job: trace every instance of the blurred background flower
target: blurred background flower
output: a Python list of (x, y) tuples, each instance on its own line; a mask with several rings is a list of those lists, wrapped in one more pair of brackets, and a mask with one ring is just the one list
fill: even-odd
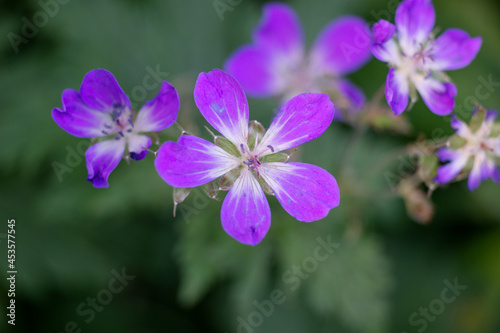
[[(2, 1), (0, 13), (0, 102), (1, 215), (4, 227), (0, 227), (1, 309), (8, 305), (6, 237), (8, 219), (16, 219), (16, 332), (103, 331), (138, 332), (405, 332), (499, 332), (500, 287), (498, 257), (500, 249), (500, 187), (489, 180), (470, 193), (464, 180), (436, 190), (432, 197), (434, 216), (426, 225), (413, 222), (394, 186), (416, 171), (417, 164), (400, 150), (423, 133), (427, 139), (437, 141), (453, 134), (448, 118), (429, 113), (421, 100), (406, 114), (414, 131), (404, 136), (371, 130), (359, 131), (335, 122), (320, 138), (304, 145), (294, 158), (322, 167), (336, 176), (341, 192), (341, 204), (323, 220), (310, 225), (295, 221), (270, 197), (274, 225), (259, 246), (251, 247), (237, 243), (220, 228), (220, 202), (209, 199), (204, 193), (194, 190), (178, 208), (175, 220), (172, 216), (172, 191), (155, 172), (152, 153), (140, 163), (122, 164), (110, 175), (110, 189), (96, 189), (83, 179), (87, 177), (84, 155), (89, 140), (69, 136), (52, 121), (51, 110), (61, 105), (60, 96), (65, 87), (79, 87), (83, 76), (92, 69), (104, 68), (112, 72), (136, 110), (156, 95), (163, 79), (173, 84), (182, 98), (178, 121), (186, 130), (210, 140), (202, 127), (205, 123), (194, 104), (193, 91), (197, 74), (221, 67), (231, 52), (249, 41), (249, 35), (259, 20), (266, 1), (234, 0), (159, 1), (78, 0)], [(499, 4), (492, 0), (436, 0), (437, 27), (456, 27), (483, 38), (481, 50), (470, 66), (452, 74), (457, 88), (456, 111), (459, 118), (469, 122), (474, 100), (493, 110), (500, 106), (500, 49)], [(375, 0), (335, 1), (328, 0), (306, 1), (286, 1), (296, 11), (304, 27), (305, 41), (311, 41), (331, 19), (348, 14), (358, 15), (372, 24), (383, 18), (393, 23), (397, 1)], [(370, 99), (385, 82), (387, 66), (373, 59), (359, 71), (348, 76)], [(268, 127), (278, 100), (248, 99), (253, 117)], [(176, 140), (181, 131), (172, 126), (160, 134), (159, 141)], [(66, 173), (56, 175), (54, 163), (66, 166)], [(0, 320), (1, 332), (14, 328)]]

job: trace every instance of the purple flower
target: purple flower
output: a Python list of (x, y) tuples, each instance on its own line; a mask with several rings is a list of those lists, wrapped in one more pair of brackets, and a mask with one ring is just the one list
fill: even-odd
[(72, 89), (63, 90), (62, 99), (63, 108), (54, 108), (51, 115), (55, 121), (62, 129), (75, 136), (85, 138), (98, 138), (99, 142), (91, 146), (85, 153), (89, 181), (96, 187), (108, 187), (108, 177), (122, 159), (127, 145), (130, 158), (137, 160), (144, 159), (151, 144), (151, 138), (138, 133), (160, 131), (170, 126), (175, 122), (180, 104), (178, 94), (171, 84), (164, 81), (157, 96), (146, 103), (135, 117), (129, 99), (110, 72), (103, 69), (95, 69), (85, 75), (79, 92)]
[(380, 60), (389, 63), (390, 69), (387, 78), (385, 91), (387, 102), (396, 115), (400, 114), (408, 108), (409, 95), (414, 103), (417, 98), (416, 90), (418, 91), (429, 109), (437, 115), (448, 115), (454, 109), (454, 99), (456, 95), (456, 88), (443, 71), (459, 69), (468, 65), (475, 57), (478, 52), (482, 42), (480, 37), (472, 38), (464, 31), (457, 29), (447, 29), (436, 40), (432, 33), (435, 20), (435, 13), (431, 0), (403, 0), (396, 10), (395, 25), (383, 20), (375, 24), (372, 30), (374, 41), (372, 48), (373, 55)]
[[(302, 28), (299, 20), (293, 9), (287, 5), (279, 3), (270, 3), (264, 6), (263, 17), (253, 33), (253, 44), (244, 45), (234, 52), (227, 61), (225, 65), (227, 71), (239, 81), (247, 94), (253, 97), (261, 98), (280, 95), (284, 103), (297, 94), (308, 92), (322, 92), (329, 93), (335, 102), (345, 110), (358, 110), (362, 108), (365, 99), (361, 89), (341, 77), (357, 70), (371, 58), (370, 46), (372, 41), (367, 23), (360, 18), (353, 16), (345, 16), (331, 22), (325, 27), (316, 40), (309, 55), (305, 54)], [(337, 113), (335, 117), (339, 117), (341, 113)]]
[(468, 187), (470, 191), (474, 190), (480, 185), (481, 181), (491, 178), (494, 182), (498, 183), (500, 179), (499, 171), (496, 164), (500, 159), (500, 124), (493, 122), (498, 113), (493, 110), (485, 112), (481, 110), (475, 113), (469, 125), (453, 117), (451, 124), (457, 134), (449, 140), (448, 147), (440, 149), (437, 153), (438, 158), (443, 162), (448, 162), (438, 168), (435, 181), (440, 184), (444, 184), (449, 182), (459, 175), (463, 170), (470, 171), (468, 179)]
[(299, 221), (309, 222), (324, 218), (330, 210), (339, 204), (339, 191), (335, 178), (326, 171), (316, 166), (302, 163), (286, 163), (288, 157), (280, 152), (293, 148), (319, 137), (332, 122), (334, 111), (333, 105), (326, 94), (308, 93), (297, 96), (284, 105), (266, 132), (258, 122), (249, 122), (249, 111), (246, 97), (238, 81), (223, 71), (215, 69), (208, 73), (201, 73), (198, 78), (194, 93), (196, 104), (207, 121), (226, 138), (216, 137), (215, 144), (191, 135), (182, 135), (177, 142), (166, 142), (160, 147), (155, 162), (158, 173), (170, 186), (181, 188), (192, 188), (211, 182), (220, 177), (219, 189), (230, 190), (223, 202), (221, 213), (222, 226), (227, 233), (241, 243), (255, 245), (261, 241), (270, 227), (271, 213), (264, 191), (274, 194), (285, 210)]

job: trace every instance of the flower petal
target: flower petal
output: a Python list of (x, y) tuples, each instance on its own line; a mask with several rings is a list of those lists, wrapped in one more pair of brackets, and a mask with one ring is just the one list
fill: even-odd
[(396, 28), (395, 25), (387, 21), (382, 19), (375, 23), (372, 29), (373, 38), (375, 43), (377, 44), (381, 44), (385, 43), (393, 37)]
[(440, 166), (437, 170), (437, 174), (435, 178), (436, 183), (443, 184), (450, 182), (454, 178), (461, 172), (466, 165), (468, 160), (469, 156), (465, 154), (459, 154), (450, 162), (444, 165)]
[(324, 218), (332, 208), (338, 206), (340, 198), (339, 188), (334, 177), (323, 169), (314, 165), (299, 163), (266, 163), (261, 174), (264, 179), (273, 190), (278, 200), (285, 210), (299, 221), (310, 222)]
[(274, 65), (276, 59), (273, 55), (266, 51), (249, 45), (245, 45), (234, 52), (225, 63), (225, 67), (228, 72), (239, 81), (246, 93), (255, 97), (262, 98), (273, 96), (282, 93), (285, 88), (287, 83), (283, 75), (279, 75), (280, 73)]
[(264, 193), (260, 185), (252, 174), (248, 169), (244, 169), (237, 180), (235, 182), (224, 200), (221, 211), (221, 220), (223, 228), (231, 237), (244, 244), (248, 244), (253, 246), (259, 243), (267, 233), (269, 229), (271, 221), (271, 214), (269, 205)]
[(327, 94), (313, 93), (305, 93), (297, 96), (286, 103), (274, 119), (268, 130), (253, 153), (259, 155), (265, 151), (269, 150), (269, 146), (273, 147), (273, 151), (277, 152), (293, 148), (318, 137), (328, 128), (332, 121), (334, 113), (334, 107)]
[(172, 125), (176, 121), (180, 103), (179, 96), (175, 88), (168, 81), (163, 81), (160, 91), (156, 97), (145, 104), (138, 113), (137, 117), (134, 123), (134, 132), (153, 132), (160, 131)]
[(95, 69), (86, 74), (84, 78), (80, 89), (82, 98), (88, 106), (93, 109), (105, 112), (110, 113), (117, 107), (124, 107), (130, 110), (131, 106), (130, 100), (121, 88), (113, 75), (109, 71), (102, 69)]
[(403, 51), (408, 56), (412, 56), (428, 38), (434, 26), (435, 20), (435, 11), (431, 0), (404, 0), (398, 7), (396, 11), (395, 23), (397, 28), (398, 38)]
[(443, 162), (451, 161), (459, 157), (459, 152), (456, 151), (448, 148), (440, 148), (436, 153), (436, 155), (442, 163)]
[(429, 68), (440, 71), (445, 70), (453, 70), (462, 68), (470, 64), (477, 54), (478, 53), (482, 43), (481, 37), (471, 38), (467, 32), (459, 29), (448, 29), (436, 39), (430, 56), (433, 60), (428, 63)]
[(209, 123), (224, 136), (231, 141), (237, 146), (247, 142), (249, 113), (247, 99), (240, 85), (233, 77), (219, 69), (215, 69), (210, 72), (200, 74), (196, 83), (194, 94), (196, 104), (202, 114)]
[(408, 105), (409, 93), (409, 87), (408, 80), (404, 73), (398, 71), (391, 67), (387, 76), (385, 92), (387, 102), (390, 107), (396, 115), (398, 115), (405, 111)]
[(128, 141), (128, 148), (130, 157), (135, 160), (141, 160), (147, 155), (148, 151), (147, 149), (151, 146), (151, 138), (147, 136), (143, 135), (136, 135), (134, 134), (129, 136)]
[(427, 78), (422, 80), (418, 80), (415, 85), (422, 98), (429, 109), (434, 113), (442, 116), (450, 114), (454, 108), (454, 99), (457, 93), (455, 85), (451, 83), (445, 82), (444, 83), (432, 78)]
[(225, 174), (234, 168), (239, 164), (237, 158), (231, 155), (215, 145), (203, 139), (189, 135), (182, 135), (177, 142), (168, 141), (161, 146), (156, 156), (155, 163), (156, 170), (163, 180), (173, 187), (188, 188), (199, 186), (209, 182)]
[(312, 48), (311, 55), (315, 70), (325, 72), (336, 75), (342, 75), (350, 73), (358, 69), (370, 59), (371, 55), (371, 33), (368, 24), (361, 18), (354, 16), (345, 16), (333, 21), (325, 27), (319, 35)]
[(67, 89), (63, 91), (62, 98), (63, 109), (55, 108), (52, 111), (52, 116), (54, 120), (62, 129), (75, 136), (88, 138), (93, 137), (97, 137), (105, 135), (104, 130), (107, 134), (111, 133), (115, 125), (109, 115), (88, 107), (83, 100), (79, 92), (72, 89)]
[(483, 170), (482, 170), (485, 165), (485, 157), (483, 152), (479, 152), (474, 158), (474, 162), (468, 178), (468, 185), (469, 191), (473, 191), (474, 190), (480, 185), (481, 181), (488, 177), (483, 178)]
[(295, 59), (301, 59), (303, 55), (303, 40), (301, 24), (295, 12), (290, 6), (279, 3), (271, 3), (264, 6), (263, 12), (263, 16), (253, 33), (255, 45), (260, 49), (268, 50), (272, 52), (282, 54)]
[(121, 140), (108, 140), (100, 142), (91, 146), (85, 153), (87, 169), (88, 169), (88, 175), (87, 180), (92, 182), (93, 186), (98, 188), (103, 187), (109, 187), (108, 178), (111, 172), (116, 168), (123, 156), (125, 148), (125, 140)]

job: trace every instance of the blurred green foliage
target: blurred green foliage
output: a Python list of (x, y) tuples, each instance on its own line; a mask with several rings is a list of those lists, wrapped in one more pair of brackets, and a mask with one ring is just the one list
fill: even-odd
[[(250, 41), (250, 33), (261, 14), (262, 1), (245, 0), (224, 13), (221, 21), (211, 0), (84, 1), (71, 0), (59, 5), (53, 16), (15, 53), (7, 34), (22, 34), (24, 16), (30, 21), (43, 9), (38, 1), (2, 1), (0, 13), (0, 127), (1, 237), (6, 231), (8, 219), (16, 219), (17, 278), (16, 291), (16, 332), (63, 332), (68, 322), (74, 321), (83, 332), (237, 332), (241, 321), (262, 322), (253, 332), (416, 332), (422, 325), (411, 325), (408, 317), (441, 296), (445, 280), (457, 279), (468, 288), (424, 329), (428, 332), (499, 332), (500, 289), (498, 254), (500, 250), (500, 187), (488, 181), (471, 194), (462, 181), (433, 193), (437, 213), (429, 226), (418, 225), (407, 216), (403, 201), (392, 193), (384, 175), (388, 170), (397, 174), (405, 163), (394, 157), (394, 152), (423, 133), (428, 137), (452, 133), (448, 121), (430, 113), (421, 101), (407, 114), (415, 131), (407, 137), (369, 131), (353, 141), (354, 130), (335, 122), (322, 137), (301, 147), (299, 159), (326, 168), (338, 179), (342, 193), (341, 205), (321, 221), (310, 224), (298, 222), (285, 213), (274, 198), (269, 198), (272, 210), (272, 227), (263, 242), (254, 248), (237, 243), (222, 230), (219, 216), (220, 204), (194, 191), (179, 208), (178, 218), (172, 218), (172, 189), (157, 176), (151, 155), (139, 163), (121, 163), (110, 177), (110, 189), (95, 189), (87, 182), (83, 156), (77, 152), (83, 141), (64, 132), (52, 121), (50, 110), (61, 105), (60, 96), (64, 88), (78, 89), (85, 73), (94, 68), (110, 69), (128, 95), (141, 84), (149, 66), (169, 73), (168, 79), (181, 94), (180, 125), (194, 133), (203, 133), (204, 121), (194, 105), (192, 93), (198, 73), (222, 67), (226, 57), (238, 46)], [(492, 0), (436, 0), (437, 27), (458, 27), (483, 38), (482, 50), (470, 67), (448, 73), (459, 87), (458, 106), (474, 93), (482, 77), (500, 81), (500, 20), (500, 5)], [(384, 10), (389, 14), (394, 1), (376, 0), (335, 1), (329, 0), (305, 1), (289, 1), (302, 20), (308, 45), (329, 21), (343, 14), (358, 14), (373, 23)], [(77, 312), (78, 306), (107, 289), (114, 272), (123, 270), (135, 278), (90, 320)], [(374, 60), (350, 78), (371, 97), (385, 81), (386, 65)], [(319, 236), (339, 244), (331, 254), (291, 283), (289, 274), (315, 256)], [(250, 99), (251, 117), (268, 126), (277, 101)], [(273, 306), (272, 314), (268, 316), (254, 304), (267, 304), (276, 289), (283, 291), (284, 302)], [(6, 238), (0, 238), (0, 265), (2, 277), (6, 269)], [(488, 109), (500, 106), (500, 94), (494, 92), (483, 103)], [(0, 305), (5, 311), (8, 285), (4, 277), (0, 285)], [(61, 175), (61, 182), (53, 168), (54, 161), (69, 166), (72, 171)], [(175, 127), (161, 133), (160, 141), (174, 140), (180, 133)], [(130, 97), (138, 107), (158, 91), (147, 91), (147, 98)], [(1, 316), (0, 331), (13, 330)], [(69, 150), (77, 154), (67, 160)]]

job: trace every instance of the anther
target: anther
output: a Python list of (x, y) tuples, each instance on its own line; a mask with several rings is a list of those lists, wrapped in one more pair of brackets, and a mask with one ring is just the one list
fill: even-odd
[(267, 145), (267, 146), (272, 152), (273, 153), (274, 153), (274, 149), (271, 145)]

